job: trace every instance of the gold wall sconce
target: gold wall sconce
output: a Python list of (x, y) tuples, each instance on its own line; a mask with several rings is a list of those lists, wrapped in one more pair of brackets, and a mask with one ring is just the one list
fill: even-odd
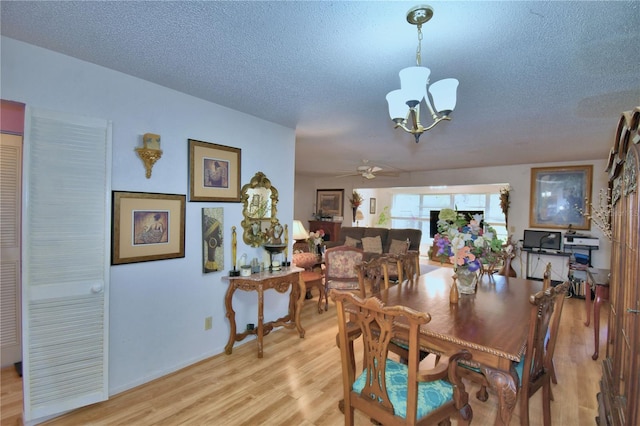
[(135, 150), (143, 162), (145, 167), (147, 180), (151, 177), (153, 165), (162, 157), (162, 151), (160, 148), (160, 135), (149, 133), (145, 133), (143, 136), (143, 148), (138, 147)]

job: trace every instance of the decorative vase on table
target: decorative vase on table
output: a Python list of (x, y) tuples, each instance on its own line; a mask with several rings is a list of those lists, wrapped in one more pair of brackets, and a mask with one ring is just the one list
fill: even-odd
[(474, 294), (476, 290), (477, 280), (477, 271), (472, 271), (467, 267), (462, 266), (458, 266), (455, 271), (457, 289), (460, 294)]

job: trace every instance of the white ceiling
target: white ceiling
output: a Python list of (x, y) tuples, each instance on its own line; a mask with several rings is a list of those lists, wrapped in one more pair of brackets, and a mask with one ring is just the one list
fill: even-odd
[[(353, 171), (365, 158), (389, 171), (410, 171), (577, 160), (606, 159), (620, 113), (640, 104), (640, 1), (559, 2), (430, 2), (435, 17), (423, 27), (422, 64), (430, 68), (432, 82), (447, 77), (459, 78), (458, 103), (451, 122), (443, 122), (422, 136), (418, 145), (411, 135), (395, 129), (388, 116), (385, 94), (399, 87), (398, 70), (415, 64), (416, 28), (405, 21), (406, 12), (418, 2), (343, 1), (247, 1), (114, 2), (1, 1), (1, 34), (123, 72), (296, 130), (296, 172), (331, 176)], [(423, 110), (423, 125), (429, 119)]]

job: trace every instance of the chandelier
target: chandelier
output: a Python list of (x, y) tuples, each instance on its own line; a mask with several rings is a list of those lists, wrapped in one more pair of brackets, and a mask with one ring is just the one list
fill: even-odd
[[(395, 128), (400, 128), (414, 135), (417, 144), (422, 133), (431, 129), (440, 122), (444, 120), (451, 120), (450, 115), (456, 105), (456, 91), (459, 83), (457, 79), (449, 78), (441, 80), (429, 85), (430, 68), (421, 66), (421, 60), (422, 24), (427, 22), (433, 17), (433, 10), (430, 6), (422, 5), (410, 9), (407, 13), (407, 21), (411, 24), (417, 26), (418, 38), (418, 44), (416, 52), (416, 66), (404, 68), (399, 73), (401, 84), (401, 88), (388, 93), (386, 97), (388, 104), (390, 117), (395, 123)], [(420, 122), (420, 103), (424, 100), (431, 114), (433, 122), (425, 128)], [(407, 126), (410, 119), (411, 125)]]

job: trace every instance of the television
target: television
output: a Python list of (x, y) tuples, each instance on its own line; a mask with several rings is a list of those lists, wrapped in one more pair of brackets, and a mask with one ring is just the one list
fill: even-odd
[(523, 247), (524, 249), (533, 250), (554, 250), (559, 251), (561, 248), (561, 243), (562, 239), (561, 232), (534, 230), (524, 230)]
[[(439, 219), (440, 210), (430, 210), (430, 238), (434, 238), (438, 231), (437, 223)], [(458, 214), (463, 214), (468, 220), (472, 219), (473, 215), (480, 214), (484, 217), (484, 211), (478, 210), (458, 210)], [(484, 227), (484, 219), (480, 224), (481, 227)]]

